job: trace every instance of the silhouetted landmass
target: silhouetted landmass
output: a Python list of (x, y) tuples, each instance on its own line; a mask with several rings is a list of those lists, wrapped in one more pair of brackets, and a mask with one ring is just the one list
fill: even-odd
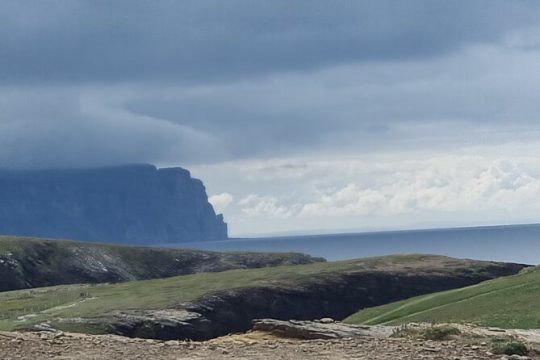
[(227, 239), (227, 226), (221, 214), (217, 216), (208, 200), (205, 188), (200, 180), (191, 178), (189, 171), (181, 168), (170, 168), (158, 169), (151, 165), (133, 165), (128, 166), (92, 169), (27, 171), (0, 171), (0, 235), (31, 236), (125, 243), (170, 243)]

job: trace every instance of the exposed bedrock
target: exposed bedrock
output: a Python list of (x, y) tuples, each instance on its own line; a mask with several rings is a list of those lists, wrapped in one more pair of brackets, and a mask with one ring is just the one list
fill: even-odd
[(108, 320), (111, 332), (126, 336), (162, 339), (184, 339), (203, 340), (225, 335), (231, 333), (247, 331), (252, 327), (253, 320), (262, 318), (308, 320), (330, 317), (339, 320), (348, 316), (362, 308), (375, 306), (418, 295), (466, 286), (497, 277), (515, 274), (525, 266), (516, 264), (486, 263), (481, 270), (472, 271), (464, 264), (451, 269), (437, 268), (426, 270), (404, 269), (400, 271), (371, 271), (347, 274), (328, 274), (301, 284), (279, 284), (269, 287), (258, 287), (229, 290), (206, 295), (197, 301), (186, 304), (179, 304), (179, 308), (166, 311), (142, 311), (126, 313), (116, 313)]

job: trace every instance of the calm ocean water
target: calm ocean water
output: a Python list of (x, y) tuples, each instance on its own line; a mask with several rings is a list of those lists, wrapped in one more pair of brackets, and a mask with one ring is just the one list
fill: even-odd
[(268, 238), (258, 238), (232, 239), (221, 241), (192, 243), (182, 244), (182, 248), (190, 248), (220, 251), (257, 251), (300, 252), (323, 257), (329, 260), (339, 260), (400, 253), (425, 253), (445, 255), (455, 257), (488, 260), (507, 261), (531, 264), (540, 264), (540, 224), (520, 225), (444, 229), (393, 231), (346, 234), (272, 237)]

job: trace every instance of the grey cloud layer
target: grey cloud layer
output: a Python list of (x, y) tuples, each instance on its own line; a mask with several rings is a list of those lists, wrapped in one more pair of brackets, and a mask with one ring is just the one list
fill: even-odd
[(540, 2), (495, 0), (331, 0), (226, 0), (0, 0), (0, 167), (26, 168), (81, 167), (147, 162), (161, 166), (184, 165), (204, 180), (213, 203), (224, 211), (234, 234), (312, 228), (378, 228), (502, 222), (526, 222), (538, 215), (540, 191), (540, 130), (538, 94), (540, 90)]
[(52, 167), (109, 165), (121, 163), (150, 162), (160, 165), (179, 164), (187, 166), (246, 158), (284, 157), (308, 153), (340, 154), (347, 153), (451, 148), (477, 142), (494, 143), (507, 141), (511, 133), (521, 139), (536, 136), (540, 77), (540, 29), (534, 26), (540, 15), (540, 3), (533, 1), (389, 1), (199, 1), (65, 1), (5, 1), (0, 4), (0, 167)]
[(436, 151), (477, 144), (493, 144), (537, 138), (539, 132), (537, 96), (540, 82), (540, 51), (504, 47), (475, 47), (450, 56), (420, 63), (364, 64), (336, 67), (310, 73), (280, 75), (239, 82), (200, 86), (142, 83), (120, 85), (22, 86), (0, 87), (0, 166), (31, 167), (87, 166), (140, 162), (189, 165), (245, 158), (285, 157), (303, 153), (334, 154), (405, 150)]
[(313, 1), (193, 0), (185, 1), (99, 0), (95, 1), (59, 0), (35, 1), (5, 0), (0, 7), (0, 82), (5, 83), (64, 83), (134, 81), (186, 81), (192, 83), (233, 80), (285, 71), (302, 71), (338, 64), (362, 61), (389, 61), (424, 58), (446, 53), (470, 44), (496, 42), (510, 29), (531, 24), (537, 19), (540, 4), (533, 1), (498, 1), (490, 0), (464, 1), (397, 1), (389, 0), (367, 1)]
[(150, 117), (132, 113), (126, 111), (114, 101), (115, 97), (122, 90), (98, 88), (53, 88), (46, 87), (9, 90), (0, 89), (0, 167), (33, 168), (68, 167), (84, 167), (148, 162), (153, 163), (166, 162), (173, 163), (206, 160), (213, 156), (212, 152), (219, 148), (219, 140), (208, 134), (199, 132), (189, 127)]

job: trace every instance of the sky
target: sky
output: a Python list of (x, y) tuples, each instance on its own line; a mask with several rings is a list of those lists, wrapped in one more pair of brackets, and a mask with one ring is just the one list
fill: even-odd
[(131, 163), (150, 163), (160, 166), (183, 166), (205, 182), (212, 205), (225, 215), (232, 236), (290, 233), (375, 230), (540, 222), (540, 2), (485, 0), (455, 1), (409, 0), (346, 1), (170, 0), (147, 1), (137, 0), (3, 0), (0, 4), (0, 167), (33, 169), (106, 166)]

